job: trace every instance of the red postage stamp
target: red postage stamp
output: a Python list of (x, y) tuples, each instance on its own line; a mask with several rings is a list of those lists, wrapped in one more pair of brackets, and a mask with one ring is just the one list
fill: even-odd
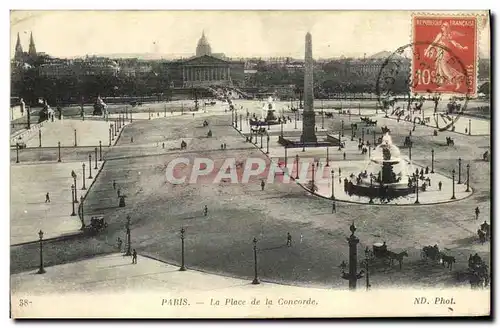
[(412, 93), (431, 93), (456, 94), (472, 96), (476, 94), (477, 88), (478, 30), (476, 16), (437, 16), (425, 15), (414, 16), (412, 23), (413, 32)]

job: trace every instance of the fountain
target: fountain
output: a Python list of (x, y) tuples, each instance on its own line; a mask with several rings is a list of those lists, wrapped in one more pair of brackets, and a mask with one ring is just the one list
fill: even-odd
[(392, 138), (387, 132), (382, 139), (382, 143), (374, 150), (370, 159), (365, 167), (365, 169), (356, 176), (352, 176), (345, 189), (350, 195), (355, 194), (361, 196), (366, 196), (372, 198), (390, 199), (416, 193), (413, 176), (413, 167), (411, 162), (407, 157), (402, 157), (399, 148), (392, 143)]

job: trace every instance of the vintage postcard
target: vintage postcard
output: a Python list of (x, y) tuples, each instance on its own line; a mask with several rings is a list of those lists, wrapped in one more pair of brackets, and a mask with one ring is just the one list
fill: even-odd
[(490, 12), (480, 11), (11, 11), (10, 192), (10, 302), (11, 318), (245, 318), (489, 317), (491, 313), (491, 207)]

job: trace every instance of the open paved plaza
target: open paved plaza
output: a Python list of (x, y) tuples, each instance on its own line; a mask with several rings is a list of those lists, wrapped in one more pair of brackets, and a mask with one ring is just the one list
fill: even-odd
[[(131, 216), (132, 244), (139, 254), (150, 255), (173, 264), (180, 264), (180, 228), (186, 228), (186, 261), (190, 268), (247, 279), (252, 276), (252, 238), (258, 238), (260, 275), (265, 281), (296, 285), (314, 285), (344, 288), (347, 282), (340, 277), (338, 266), (349, 257), (345, 239), (349, 234), (349, 225), (355, 221), (361, 249), (386, 240), (389, 250), (409, 252), (402, 268), (379, 266), (373, 269), (371, 284), (379, 286), (409, 285), (428, 286), (455, 286), (468, 284), (460, 275), (466, 270), (468, 255), (476, 253), (489, 258), (489, 243), (479, 244), (476, 231), (483, 221), (490, 221), (490, 163), (481, 160), (482, 153), (490, 147), (489, 137), (443, 132), (434, 138), (431, 127), (417, 126), (413, 134), (412, 160), (419, 167), (430, 166), (430, 150), (435, 149), (435, 171), (443, 177), (443, 200), (448, 197), (450, 171), (458, 168), (458, 157), (471, 166), (470, 184), (473, 191), (462, 200), (464, 184), (457, 186), (457, 201), (435, 205), (375, 206), (342, 202), (339, 190), (336, 213), (332, 213), (332, 200), (312, 195), (298, 183), (269, 183), (262, 192), (259, 177), (251, 177), (248, 184), (204, 181), (194, 184), (171, 184), (165, 177), (168, 162), (183, 157), (193, 163), (196, 158), (211, 158), (218, 166), (228, 158), (244, 161), (249, 158), (259, 158), (269, 163), (283, 160), (284, 150), (277, 143), (281, 125), (272, 126), (270, 132), (270, 154), (266, 155), (266, 138), (261, 149), (259, 139), (256, 145), (245, 141), (248, 127), (244, 119), (241, 133), (231, 126), (231, 113), (221, 104), (194, 115), (166, 114), (149, 120), (148, 113), (136, 113), (141, 118), (126, 125), (115, 145), (104, 151), (105, 165), (87, 195), (85, 203), (86, 221), (92, 215), (103, 215), (109, 224), (108, 229), (93, 237), (80, 236), (70, 239), (47, 241), (45, 259), (47, 267), (74, 261), (88, 256), (116, 252), (116, 238), (125, 239), (126, 216)], [(12, 172), (21, 178), (13, 178), (13, 190), (37, 190), (29, 194), (28, 203), (34, 203), (27, 213), (40, 224), (40, 217), (51, 217), (44, 222), (56, 222), (44, 227), (48, 233), (57, 224), (69, 219), (74, 223), (68, 231), (80, 228), (78, 219), (70, 216), (71, 203), (61, 199), (62, 209), (50, 214), (43, 203), (45, 191), (51, 183), (64, 186), (52, 196), (55, 200), (67, 196), (72, 164), (78, 169), (91, 147), (85, 151), (64, 153), (67, 169), (58, 170), (52, 181), (35, 188), (28, 187), (29, 178), (22, 173), (24, 164), (15, 164), (15, 149), (11, 153)], [(350, 127), (348, 115), (336, 115), (324, 119), (325, 132), (318, 131), (318, 135), (337, 134), (344, 119), (347, 160), (343, 161), (342, 152), (331, 148), (329, 155), (330, 165), (345, 172), (358, 170), (369, 157), (358, 152), (356, 141), (350, 141)], [(36, 269), (38, 262), (38, 250), (35, 244), (11, 247), (11, 254), (24, 260), (11, 262), (13, 273)], [(458, 260), (452, 271), (421, 259), (421, 247), (435, 244)], [(368, 128), (379, 135), (381, 126), (389, 126), (394, 143), (401, 147), (409, 127), (379, 114), (377, 126)], [(301, 148), (288, 151), (290, 159), (297, 153), (303, 160), (316, 158), (326, 159), (326, 148), (307, 148), (304, 153)], [(34, 148), (22, 151), (21, 162), (34, 163), (44, 159), (44, 153)], [(285, 134), (300, 136), (301, 120), (295, 130), (292, 113), (286, 112), (293, 120), (284, 127)], [(126, 196), (126, 208), (118, 207), (113, 180)], [(40, 225), (23, 231), (21, 223), (15, 230), (19, 236), (36, 234)], [(18, 197), (15, 213), (22, 219), (26, 205)], [(422, 204), (430, 200), (437, 191), (431, 189), (426, 196), (422, 193)], [(327, 181), (318, 194), (330, 197)], [(455, 146), (446, 146), (445, 136), (454, 137)], [(285, 245), (288, 231), (292, 237), (292, 248)], [(479, 221), (474, 219), (474, 209), (477, 205), (480, 209)], [(41, 167), (30, 173), (37, 177), (44, 172)], [(316, 114), (316, 124), (321, 129), (321, 116)], [(183, 139), (187, 145), (185, 151), (179, 148)], [(255, 113), (260, 112), (259, 102), (255, 102)], [(360, 122), (359, 117), (351, 116), (351, 122)], [(207, 216), (202, 212), (205, 205), (209, 207)], [(204, 119), (209, 122), (209, 127), (202, 127)], [(219, 148), (224, 142), (227, 146), (226, 151)], [(209, 128), (214, 135), (207, 139)], [(402, 153), (407, 155), (407, 149), (401, 148)]]

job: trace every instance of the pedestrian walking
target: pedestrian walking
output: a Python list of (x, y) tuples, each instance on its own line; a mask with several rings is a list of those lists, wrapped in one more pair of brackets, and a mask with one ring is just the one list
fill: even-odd
[(225, 151), (227, 147), (226, 143), (223, 143), (223, 147)]
[(137, 254), (136, 249), (133, 249), (132, 258), (132, 264), (137, 264)]
[(439, 191), (443, 190), (442, 189), (442, 183), (440, 180), (438, 184)]
[(475, 210), (475, 217), (477, 221), (480, 213), (479, 207), (476, 207)]
[(292, 237), (290, 233), (288, 231), (287, 236), (287, 246), (290, 247), (291, 247), (292, 241)]
[(119, 236), (117, 239), (117, 246), (120, 253), (121, 251), (123, 242), (121, 238)]
[(117, 191), (117, 196), (120, 197), (121, 193), (120, 188), (118, 188)]
[(130, 140), (131, 144), (132, 143), (134, 142), (133, 135)]
[(223, 144), (220, 145), (221, 150), (225, 149), (224, 148)]
[(204, 216), (207, 216), (208, 212), (208, 208), (206, 204), (204, 207)]
[(116, 182), (117, 181), (113, 180), (113, 188), (115, 191), (116, 187)]
[(165, 147), (165, 143), (163, 141), (162, 146), (163, 150)]
[(47, 191), (45, 198), (45, 203), (50, 203), (50, 196), (48, 192)]
[(264, 191), (265, 185), (265, 184), (264, 180), (261, 180), (261, 190)]
[(332, 203), (332, 213), (336, 213), (336, 203), (334, 200)]
[(300, 238), (300, 243), (304, 242), (303, 241), (303, 236), (301, 233)]
[(343, 155), (343, 159), (346, 160), (346, 154), (344, 151)]

